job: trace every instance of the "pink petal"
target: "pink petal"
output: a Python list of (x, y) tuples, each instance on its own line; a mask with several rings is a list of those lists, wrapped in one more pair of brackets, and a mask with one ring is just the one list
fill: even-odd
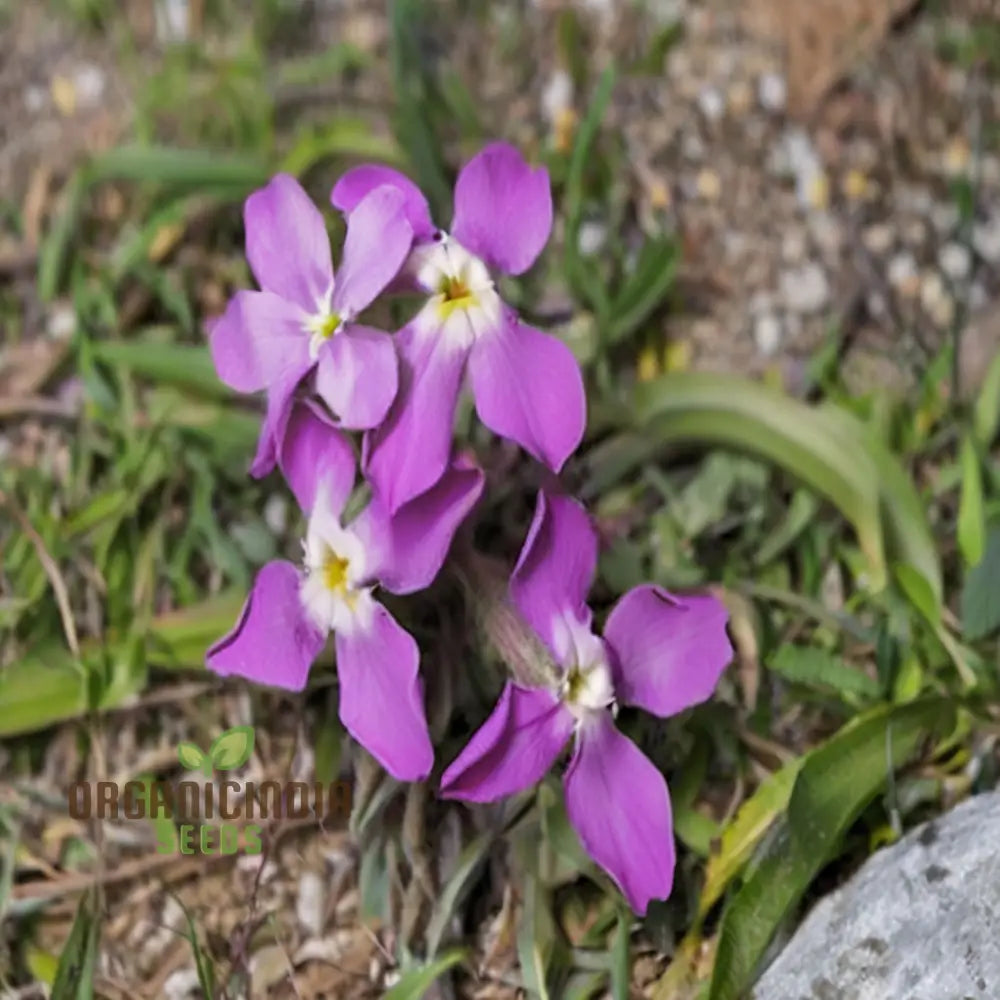
[(651, 899), (667, 899), (672, 888), (675, 858), (671, 808), (667, 786), (663, 776), (634, 743), (616, 730), (608, 713), (602, 712), (585, 721), (578, 738), (578, 745), (564, 779), (567, 813), (585, 849), (611, 876), (636, 912), (644, 915)]
[(371, 753), (393, 777), (401, 781), (417, 781), (426, 778), (433, 765), (433, 753), (424, 710), (422, 685), (418, 674), (419, 652), (416, 642), (380, 604), (375, 604), (375, 614), (370, 632), (337, 633), (335, 637), (340, 693), (340, 717), (345, 727), (355, 740)]
[(355, 477), (355, 455), (350, 443), (322, 411), (312, 403), (303, 401), (295, 404), (292, 408), (280, 448), (278, 463), (302, 510), (308, 514), (315, 504), (318, 488), (322, 483), (327, 492), (328, 501), (333, 515), (339, 515), (352, 491)]
[(234, 674), (258, 683), (298, 691), (305, 687), (310, 666), (325, 644), (326, 636), (306, 616), (299, 596), (300, 576), (294, 565), (284, 561), (272, 561), (260, 569), (234, 630), (210, 647), (206, 655), (207, 667), (223, 677)]
[(325, 300), (333, 280), (330, 244), (323, 217), (299, 183), (290, 175), (278, 174), (263, 188), (250, 195), (244, 207), (247, 258), (261, 289), (272, 292), (297, 305), (311, 316)]
[(315, 389), (338, 418), (342, 426), (349, 429), (367, 429), (377, 426), (386, 416), (397, 392), (399, 363), (391, 335), (378, 330), (350, 323), (320, 349)]
[(512, 311), (507, 311), (503, 326), (475, 342), (470, 355), (469, 371), (478, 414), (483, 423), (499, 435), (514, 441), (556, 473), (581, 442), (586, 422), (586, 398), (580, 369), (571, 351), (560, 341), (518, 321)]
[(279, 380), (269, 388), (267, 400), (267, 406), (258, 441), (257, 451), (250, 468), (250, 474), (255, 478), (262, 478), (271, 472), (276, 464), (295, 397), (296, 390), (301, 380), (294, 370), (280, 376)]
[(232, 297), (224, 314), (213, 323), (209, 336), (210, 350), (219, 378), (227, 385), (240, 392), (256, 392), (272, 384), (289, 371), (297, 368), (302, 374), (309, 367), (308, 338), (303, 326), (305, 316), (296, 306), (269, 292), (240, 291)]
[(396, 187), (382, 186), (365, 196), (348, 217), (342, 260), (336, 279), (333, 298), (333, 311), (343, 316), (354, 317), (371, 303), (397, 275), (411, 248), (413, 231), (404, 214), (404, 196)]
[(724, 605), (714, 597), (703, 595), (676, 598), (655, 585), (641, 585), (626, 593), (611, 611), (604, 630), (604, 638), (614, 653), (616, 694), (620, 702), (641, 707), (661, 717), (673, 715), (708, 699), (734, 652), (726, 631), (728, 614)]
[(581, 626), (589, 627), (591, 616), (586, 600), (596, 570), (597, 538), (588, 516), (578, 503), (569, 498), (540, 491), (533, 520), (510, 581), (510, 593), (516, 607), (535, 632), (544, 640), (559, 663), (566, 664), (573, 648), (573, 635)]
[(387, 420), (366, 439), (365, 471), (375, 490), (393, 514), (408, 501), (430, 489), (444, 473), (450, 459), (455, 408), (468, 352), (450, 345), (436, 330), (421, 330), (412, 322), (396, 336), (400, 368), (400, 383), (398, 393)]
[(438, 482), (428, 491), (405, 504), (393, 515), (380, 497), (375, 496), (356, 521), (356, 530), (361, 537), (371, 539), (365, 549), (379, 553), (378, 566), (372, 573), (386, 589), (397, 594), (409, 594), (426, 588), (433, 582), (446, 558), (456, 531), (482, 495), (484, 484), (483, 472), (467, 461), (459, 460), (451, 465)]
[(492, 713), (444, 773), (441, 780), (442, 797), (475, 802), (491, 802), (529, 787), (541, 779), (555, 761), (573, 731), (574, 718), (551, 691), (539, 688), (525, 688), (508, 682)]
[(495, 143), (486, 147), (463, 168), (457, 180), (455, 191), (455, 214), (451, 232), (457, 241), (492, 266), (508, 274), (516, 275), (528, 270), (542, 251), (551, 231), (553, 211), (548, 171), (543, 167), (531, 168), (517, 149), (505, 143)]
[(338, 180), (331, 194), (331, 203), (343, 213), (351, 213), (367, 194), (380, 186), (389, 185), (400, 191), (404, 197), (404, 213), (417, 239), (427, 239), (433, 235), (435, 228), (431, 220), (427, 201), (415, 183), (403, 174), (386, 166), (375, 164), (367, 164), (351, 169)]

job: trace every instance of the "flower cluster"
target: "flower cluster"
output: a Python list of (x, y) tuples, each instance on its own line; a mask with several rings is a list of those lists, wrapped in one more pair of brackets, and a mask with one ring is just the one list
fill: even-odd
[[(445, 560), (455, 533), (484, 491), (484, 475), (469, 456), (454, 451), (452, 430), (459, 393), (467, 380), (481, 422), (558, 473), (583, 438), (586, 402), (581, 374), (569, 349), (558, 340), (524, 323), (498, 294), (496, 275), (519, 275), (531, 267), (549, 238), (553, 214), (548, 172), (531, 166), (509, 144), (488, 145), (462, 169), (456, 184), (453, 221), (448, 233), (433, 225), (425, 198), (409, 178), (381, 165), (351, 169), (335, 186), (331, 201), (346, 219), (346, 236), (336, 277), (323, 216), (294, 179), (282, 174), (248, 198), (244, 213), (248, 261), (261, 290), (237, 292), (209, 335), (218, 376), (238, 392), (267, 392), (267, 408), (250, 474), (261, 477), (278, 466), (308, 519), (301, 566), (277, 560), (262, 567), (234, 629), (206, 653), (210, 669), (291, 690), (303, 689), (312, 662), (334, 634), (342, 720), (348, 732), (398, 780), (425, 780), (435, 760), (425, 714), (418, 645), (378, 600), (378, 590), (404, 595), (429, 587)], [(674, 860), (669, 794), (662, 774), (614, 724), (619, 705), (630, 704), (665, 717), (708, 698), (731, 655), (724, 606), (708, 595), (679, 599), (652, 585), (632, 589), (613, 608), (600, 638), (585, 600), (596, 566), (597, 538), (583, 508), (570, 498), (541, 491), (531, 527), (510, 581), (510, 602), (544, 649), (544, 686), (509, 681), (494, 711), (440, 778), (443, 796), (485, 803), (538, 782), (571, 741), (573, 749), (565, 777), (567, 812), (589, 854), (611, 875), (637, 912), (671, 892)], [(380, 295), (397, 291), (417, 293), (425, 302), (394, 337), (359, 320)], [(358, 464), (347, 431), (362, 431), (361, 467), (372, 497), (361, 512), (346, 518)]]

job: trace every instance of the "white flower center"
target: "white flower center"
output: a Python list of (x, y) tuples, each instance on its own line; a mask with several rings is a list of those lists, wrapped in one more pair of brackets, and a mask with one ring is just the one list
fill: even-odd
[(590, 713), (610, 708), (615, 709), (615, 697), (612, 674), (603, 642), (588, 629), (574, 629), (572, 633), (572, 649), (570, 663), (563, 678), (560, 689), (560, 697), (577, 719), (581, 720)]
[(305, 574), (300, 590), (303, 607), (316, 626), (323, 630), (347, 633), (370, 626), (374, 609), (373, 588), (365, 585), (365, 553), (360, 541), (354, 533), (340, 526), (339, 521), (321, 509), (321, 505), (317, 504), (303, 544)]
[(407, 266), (420, 286), (431, 295), (416, 320), (420, 325), (437, 330), (455, 347), (467, 347), (477, 338), (497, 328), (500, 323), (502, 304), (486, 265), (447, 234), (441, 234), (441, 238), (434, 242), (420, 245), (413, 250)]

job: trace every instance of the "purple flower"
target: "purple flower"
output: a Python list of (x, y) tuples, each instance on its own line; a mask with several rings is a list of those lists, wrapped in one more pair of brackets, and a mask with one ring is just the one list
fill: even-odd
[(447, 465), (457, 397), (467, 368), (480, 420), (498, 434), (513, 440), (557, 473), (580, 442), (585, 425), (586, 403), (582, 377), (571, 352), (562, 342), (523, 323), (499, 297), (490, 270), (517, 276), (529, 268), (546, 244), (553, 220), (549, 177), (545, 168), (531, 168), (513, 146), (498, 143), (487, 146), (463, 168), (456, 183), (454, 217), (450, 234), (435, 230), (424, 195), (408, 178), (384, 166), (368, 165), (349, 171), (334, 187), (332, 203), (352, 217), (372, 189), (391, 184), (404, 196), (404, 212), (416, 239), (405, 272), (429, 297), (419, 314), (396, 335), (400, 358), (400, 392), (386, 422), (366, 438), (365, 474), (394, 510), (432, 485)]
[(394, 187), (375, 188), (358, 204), (349, 221), (339, 274), (334, 278), (329, 240), (322, 215), (296, 180), (281, 173), (247, 199), (244, 211), (248, 262), (262, 290), (237, 292), (210, 332), (211, 351), (220, 379), (240, 392), (268, 391), (267, 412), (251, 474), (261, 476), (273, 469), (296, 387), (314, 369), (316, 390), (346, 429), (368, 429), (382, 422), (397, 392), (398, 362), (390, 335), (356, 323), (356, 318), (395, 277), (410, 250), (413, 234), (405, 216), (405, 197)]
[(309, 514), (302, 570), (287, 561), (271, 561), (260, 570), (234, 630), (208, 650), (206, 664), (220, 675), (235, 674), (256, 682), (292, 690), (303, 690), (310, 667), (333, 631), (340, 687), (340, 716), (348, 732), (398, 780), (421, 780), (429, 774), (434, 759), (424, 711), (417, 643), (375, 598), (376, 586), (404, 595), (427, 587), (440, 569), (458, 526), (478, 500), (483, 488), (482, 472), (463, 460), (454, 461), (436, 485), (392, 515), (377, 498), (346, 526), (340, 518), (354, 483), (355, 457), (348, 442), (320, 411), (301, 402), (293, 406), (277, 461), (304, 511)]
[(572, 736), (574, 751), (564, 779), (567, 813), (586, 850), (612, 876), (635, 911), (644, 913), (651, 899), (666, 898), (671, 891), (675, 859), (669, 794), (662, 773), (613, 724), (618, 704), (636, 705), (664, 718), (709, 698), (733, 651), (726, 633), (727, 614), (721, 602), (707, 595), (677, 599), (654, 585), (640, 585), (623, 596), (611, 612), (601, 639), (594, 634), (586, 596), (596, 569), (597, 539), (584, 510), (573, 500), (540, 493), (531, 529), (510, 582), (511, 600), (555, 660), (551, 688), (507, 684), (494, 711), (441, 778), (444, 796), (485, 803), (519, 791), (541, 779)]

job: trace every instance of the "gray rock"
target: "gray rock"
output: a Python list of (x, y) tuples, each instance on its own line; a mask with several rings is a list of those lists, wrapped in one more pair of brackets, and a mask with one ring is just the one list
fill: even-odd
[(976, 796), (942, 817), (915, 830), (897, 844), (876, 853), (847, 884), (818, 903), (755, 988), (751, 1000), (994, 1000), (1000, 980), (1000, 791)]

